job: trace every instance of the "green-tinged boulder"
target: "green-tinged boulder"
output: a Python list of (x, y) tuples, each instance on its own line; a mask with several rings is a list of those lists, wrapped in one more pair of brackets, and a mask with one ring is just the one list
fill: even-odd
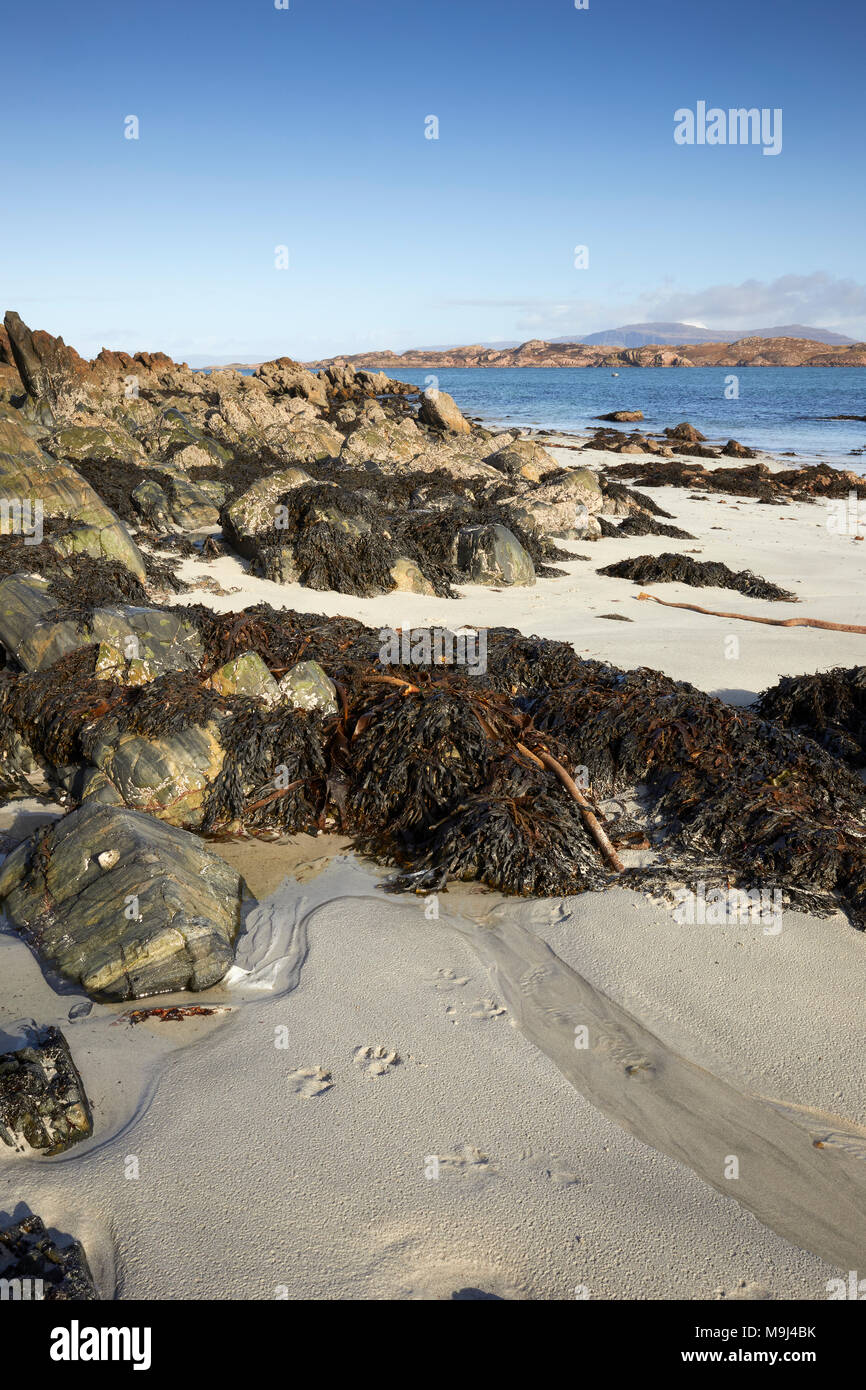
[(175, 406), (170, 406), (162, 412), (162, 423), (158, 436), (159, 452), (179, 452), (191, 444), (199, 447), (213, 462), (224, 464), (233, 457), (230, 449), (210, 436), (191, 421), (186, 413)]
[(536, 578), (533, 562), (511, 531), (499, 524), (463, 526), (459, 531), (454, 544), (454, 558), (459, 569), (467, 573), (472, 581), (481, 584), (498, 584), (519, 586), (534, 585)]
[(125, 525), (102, 501), (94, 489), (67, 463), (57, 460), (41, 450), (19, 424), (7, 419), (0, 419), (0, 508), (10, 511), (16, 508), (45, 520), (61, 518), (74, 521), (80, 529), (79, 538), (70, 544), (98, 558), (118, 560), (142, 582), (145, 578), (144, 561)]
[(45, 445), (47, 451), (53, 456), (73, 463), (90, 460), (104, 462), (118, 460), (125, 463), (146, 465), (147, 459), (137, 440), (117, 422), (98, 426), (68, 425), (55, 431)]
[(134, 506), (147, 525), (157, 532), (163, 533), (174, 529), (171, 504), (163, 487), (153, 479), (146, 479), (132, 490), (131, 497)]
[(212, 499), (196, 484), (183, 477), (168, 476), (164, 487), (169, 500), (172, 522), (184, 533), (198, 532), (211, 529), (219, 525), (219, 510)]
[(109, 642), (101, 641), (98, 647), (95, 670), (96, 679), (105, 679), (134, 688), (149, 683), (162, 674), (156, 661), (133, 657), (128, 659), (120, 648)]
[(219, 668), (210, 678), (207, 684), (218, 693), (226, 696), (239, 695), (254, 697), (264, 700), (268, 704), (275, 704), (281, 699), (280, 688), (263, 660), (257, 653), (249, 652), (238, 657)]
[(89, 750), (91, 762), (104, 773), (127, 807), (146, 813), (172, 825), (195, 828), (201, 824), (209, 790), (222, 768), (225, 755), (216, 722), (211, 721), (204, 725), (191, 725), (177, 734), (149, 738), (130, 731), (121, 732), (111, 723)]
[(67, 652), (92, 644), (104, 643), (118, 649), (127, 661), (150, 662), (158, 674), (197, 668), (203, 653), (199, 632), (193, 621), (180, 612), (124, 605), (97, 607), (86, 622), (74, 618), (56, 619), (57, 601), (51, 596), (49, 581), (35, 575), (16, 574), (0, 582), (0, 642), (27, 671), (38, 670), (50, 665)]
[(558, 465), (542, 446), (535, 442), (527, 439), (517, 439), (486, 458), (486, 462), (508, 476), (521, 477), (530, 482), (536, 483), (541, 481), (545, 475), (558, 471)]
[(243, 883), (236, 871), (192, 835), (134, 811), (90, 801), (17, 847), (0, 869), (0, 902), (9, 921), (27, 940), (45, 967), (98, 1000), (120, 1001), (169, 992), (206, 989), (219, 982), (232, 964), (239, 926)]
[(293, 666), (279, 682), (279, 689), (282, 698), (294, 708), (310, 711), (316, 710), (326, 714), (335, 714), (338, 710), (337, 690), (334, 683), (320, 665), (314, 661), (302, 661)]
[(312, 481), (309, 474), (299, 468), (294, 467), (262, 477), (223, 511), (222, 519), (226, 540), (243, 554), (248, 552), (243, 549), (244, 545), (261, 531), (273, 528), (278, 522), (278, 507), (281, 497), (288, 492)]
[(20, 1154), (40, 1153), (50, 1157), (61, 1153), (92, 1134), (93, 1127), (91, 1111), (84, 1087), (65, 1038), (60, 1030), (54, 1027), (37, 1028), (28, 1027), (20, 1047), (0, 1055), (0, 1143)]

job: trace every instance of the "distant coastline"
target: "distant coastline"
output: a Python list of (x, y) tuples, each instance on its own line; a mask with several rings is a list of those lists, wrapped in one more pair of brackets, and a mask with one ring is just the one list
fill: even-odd
[(677, 345), (653, 344), (632, 348), (598, 345), (553, 343), (543, 340), (530, 340), (515, 348), (496, 349), (475, 345), (440, 351), (414, 349), (398, 354), (391, 351), (370, 352), (323, 359), (304, 365), (323, 368), (344, 361), (358, 367), (386, 369), (396, 375), (401, 366), (411, 368), (471, 367), (475, 368), (578, 367), (640, 368), (645, 367), (789, 366), (866, 367), (866, 343), (833, 345), (809, 339), (745, 337), (736, 341)]
[[(768, 338), (751, 336), (731, 342), (725, 341), (681, 344), (655, 343), (636, 347), (612, 346), (608, 344), (565, 343), (534, 339), (515, 347), (495, 348), (477, 344), (440, 350), (412, 349), (399, 353), (386, 349), (321, 358), (303, 363), (310, 370), (346, 363), (359, 368), (386, 370), (397, 376), (401, 367), (410, 369), (469, 368), (541, 368), (748, 367), (866, 367), (866, 343), (832, 344), (813, 339), (785, 337)], [(209, 364), (199, 370), (252, 370), (261, 365), (261, 361)]]

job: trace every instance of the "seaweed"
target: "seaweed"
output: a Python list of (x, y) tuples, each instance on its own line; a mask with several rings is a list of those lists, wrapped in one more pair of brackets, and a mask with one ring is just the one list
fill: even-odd
[(750, 597), (778, 601), (797, 602), (796, 595), (748, 571), (735, 572), (723, 563), (715, 561), (697, 561), (688, 556), (667, 552), (657, 556), (644, 555), (623, 560), (599, 569), (597, 573), (608, 576), (628, 579), (640, 584), (678, 582), (697, 587), (715, 587), (731, 589)]
[[(792, 900), (824, 912), (842, 904), (857, 927), (866, 926), (866, 790), (859, 776), (784, 719), (861, 730), (853, 711), (863, 689), (864, 673), (827, 673), (833, 701), (804, 706), (802, 692), (771, 721), (767, 709), (741, 709), (649, 668), (628, 672), (578, 656), (570, 645), (499, 628), (487, 632), (487, 670), (472, 675), (458, 667), (396, 665), (379, 661), (380, 635), (354, 620), (259, 607), (222, 615), (200, 606), (181, 610), (198, 626), (205, 654), (199, 671), (166, 675), (144, 687), (130, 688), (95, 678), (93, 646), (65, 656), (46, 671), (0, 677), (0, 749), (21, 738), (59, 775), (73, 763), (86, 765), (95, 741), (128, 729), (155, 738), (215, 720), (226, 757), (206, 796), (202, 833), (290, 834), (335, 829), (352, 837), (358, 848), (395, 869), (394, 885), (432, 892), (456, 878), (474, 878), (506, 893), (564, 895), (620, 883), (651, 885), (704, 864), (739, 884), (779, 886)], [(243, 696), (220, 697), (205, 681), (226, 659), (256, 650), (277, 678), (299, 660), (318, 660), (338, 688), (339, 712), (301, 711)], [(615, 843), (650, 837), (664, 864), (612, 875), (559, 768), (576, 780), (589, 807)], [(642, 786), (643, 822), (606, 823), (603, 802)]]
[(506, 484), (456, 479), (443, 470), (382, 475), (343, 470), (337, 465), (319, 464), (314, 479), (274, 499), (274, 524), (257, 532), (253, 538), (236, 537), (227, 506), (221, 515), (228, 534), (251, 557), (255, 571), (278, 581), (283, 577), (285, 552), (290, 553), (298, 580), (307, 587), (369, 597), (394, 589), (392, 568), (403, 557), (414, 563), (439, 597), (455, 597), (454, 585), (469, 582), (469, 575), (456, 564), (454, 542), (460, 526), (503, 523), (531, 557), (538, 574), (550, 576), (561, 573), (548, 562), (574, 558), (537, 530), (524, 527)]
[(637, 512), (628, 516), (617, 525), (602, 516), (599, 520), (603, 537), (630, 537), (646, 535), (658, 535), (670, 538), (695, 540), (694, 536), (678, 527), (666, 524), (642, 512)]
[(768, 503), (789, 500), (813, 501), (817, 498), (842, 499), (854, 490), (860, 498), (866, 498), (866, 481), (824, 463), (773, 472), (764, 462), (740, 465), (729, 465), (707, 469), (699, 462), (690, 463), (680, 459), (664, 459), (658, 461), (625, 463), (608, 469), (607, 478), (625, 477), (638, 479), (643, 487), (677, 487), (753, 498)]
[(866, 767), (866, 666), (836, 669), (811, 675), (785, 676), (776, 684), (759, 695), (753, 707), (760, 715), (815, 740), (833, 756), (855, 769)]

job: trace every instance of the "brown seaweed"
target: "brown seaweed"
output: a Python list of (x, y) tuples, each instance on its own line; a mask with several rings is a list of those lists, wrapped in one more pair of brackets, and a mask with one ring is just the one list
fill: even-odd
[(658, 556), (645, 555), (623, 560), (599, 569), (597, 573), (608, 576), (628, 579), (639, 584), (677, 582), (697, 587), (715, 587), (735, 590), (749, 597), (778, 601), (797, 602), (796, 595), (748, 571), (735, 572), (723, 563), (715, 561), (696, 561), (692, 557), (668, 552)]

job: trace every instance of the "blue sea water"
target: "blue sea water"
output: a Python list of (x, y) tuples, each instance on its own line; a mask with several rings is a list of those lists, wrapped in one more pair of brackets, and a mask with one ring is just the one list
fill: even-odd
[[(576, 431), (592, 428), (600, 414), (623, 409), (641, 409), (646, 419), (641, 427), (656, 432), (685, 420), (698, 427), (712, 443), (734, 438), (744, 444), (776, 454), (794, 450), (800, 462), (822, 459), (857, 472), (866, 471), (866, 450), (866, 421), (826, 420), (819, 417), (847, 414), (866, 415), (866, 370), (851, 368), (624, 368), (615, 377), (608, 368), (441, 368), (434, 374), (428, 370), (400, 369), (393, 374), (422, 387), (433, 384), (452, 395), (465, 414), (482, 418), (485, 424)], [(727, 400), (724, 388), (732, 376), (737, 377), (738, 398)]]

